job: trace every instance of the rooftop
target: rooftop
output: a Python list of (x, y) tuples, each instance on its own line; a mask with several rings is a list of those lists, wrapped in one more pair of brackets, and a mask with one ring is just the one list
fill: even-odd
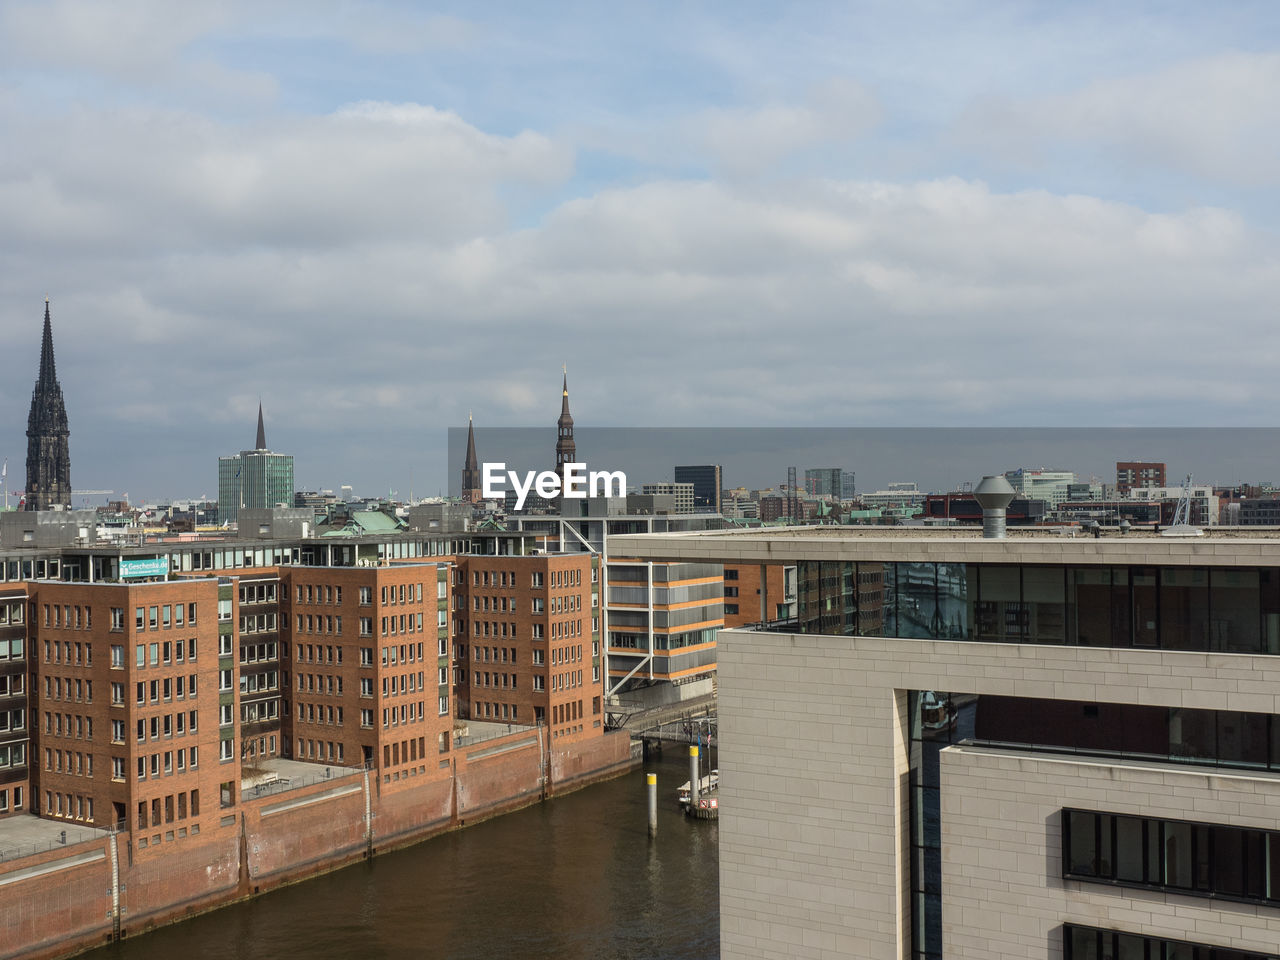
[(1205, 528), (1202, 538), (1166, 538), (1146, 529), (1123, 534), (1106, 527), (1098, 538), (1077, 527), (1010, 527), (1006, 540), (983, 539), (980, 526), (968, 527), (796, 527), (704, 531), (616, 536), (610, 542), (611, 554), (650, 560), (698, 560), (787, 564), (805, 560), (851, 560), (907, 562), (961, 562), (1047, 564), (1153, 564), (1195, 566), (1249, 566), (1280, 562), (1280, 527), (1235, 527)]

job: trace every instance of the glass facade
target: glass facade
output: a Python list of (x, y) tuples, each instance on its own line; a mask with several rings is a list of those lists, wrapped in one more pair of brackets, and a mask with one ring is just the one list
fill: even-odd
[(807, 633), (1201, 651), (1280, 654), (1280, 568), (1230, 568), (1127, 566), (1043, 566), (922, 562), (801, 561), (798, 565), (799, 631)]
[(1189, 895), (1271, 905), (1280, 904), (1280, 832), (1219, 825), (1066, 809), (1062, 810), (1063, 877), (1069, 879), (1161, 890)]
[(1280, 960), (1280, 954), (1263, 953), (1132, 934), (1071, 924), (1063, 924), (1063, 950), (1065, 960)]
[[(910, 826), (913, 960), (942, 960), (940, 751), (950, 744), (964, 743), (1119, 759), (1150, 759), (1210, 767), (1280, 770), (1280, 715), (1077, 701), (1047, 700), (935, 691), (908, 692)], [(1172, 885), (1182, 892), (1249, 900), (1254, 894), (1228, 894), (1226, 890), (1263, 890), (1264, 902), (1272, 904), (1270, 879), (1258, 880), (1258, 869), (1280, 871), (1280, 836), (1258, 848), (1258, 836), (1265, 832), (1156, 821), (1170, 827), (1134, 826), (1141, 818), (1119, 817), (1098, 825), (1090, 840), (1064, 832), (1064, 869), (1087, 862), (1104, 882), (1123, 882), (1113, 872), (1124, 869), (1123, 883), (1146, 886), (1172, 863)], [(1233, 844), (1240, 846), (1239, 876), (1231, 865)], [(1165, 854), (1152, 853), (1152, 842), (1160, 844)], [(1143, 880), (1128, 880), (1140, 870)]]
[(228, 457), (220, 457), (218, 462), (219, 480), (218, 506), (220, 522), (237, 522), (240, 508), (269, 508), (279, 505), (292, 506), (294, 497), (294, 465), (292, 455), (255, 450)]

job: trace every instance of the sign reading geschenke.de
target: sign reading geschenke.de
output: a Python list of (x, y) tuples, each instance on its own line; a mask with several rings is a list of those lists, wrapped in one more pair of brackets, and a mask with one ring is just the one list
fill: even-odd
[(119, 563), (119, 575), (121, 579), (128, 579), (148, 577), (167, 576), (169, 569), (168, 557), (153, 558), (121, 559)]

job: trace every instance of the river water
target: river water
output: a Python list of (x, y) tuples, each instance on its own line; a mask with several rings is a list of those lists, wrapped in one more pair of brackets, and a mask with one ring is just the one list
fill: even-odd
[(610, 960), (708, 960), (719, 957), (718, 824), (683, 818), (675, 799), (676, 788), (689, 777), (682, 747), (669, 747), (664, 758), (649, 761), (644, 770), (658, 773), (659, 825), (657, 841), (648, 840), (644, 772), (639, 771), (310, 880), (84, 955), (95, 960), (212, 960), (302, 957), (332, 960), (395, 958)]

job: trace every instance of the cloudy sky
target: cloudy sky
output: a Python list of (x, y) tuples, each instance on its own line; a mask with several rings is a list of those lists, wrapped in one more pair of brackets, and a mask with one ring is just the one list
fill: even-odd
[(9, 0), (0, 5), (0, 392), (0, 451), (20, 487), (44, 296), (52, 297), (59, 367), (72, 421), (73, 483), (153, 498), (216, 492), (215, 456), (251, 445), (258, 398), (265, 403), (270, 446), (296, 455), (299, 486), (428, 493), (444, 485), (447, 425), (551, 426), (558, 412), (561, 363), (568, 365), (577, 421), (598, 426), (1274, 425), (1280, 339), (1275, 336), (1280, 270), (1280, 8), (1273, 4), (979, 2), (511, 4)]

